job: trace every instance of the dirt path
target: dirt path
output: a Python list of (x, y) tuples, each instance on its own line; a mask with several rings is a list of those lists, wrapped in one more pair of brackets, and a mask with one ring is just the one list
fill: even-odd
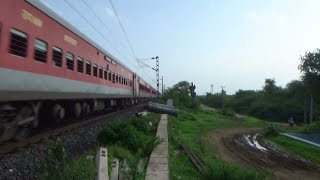
[(241, 165), (239, 166), (255, 168), (256, 170), (271, 169), (274, 173), (276, 179), (304, 179), (302, 180), (311, 179), (320, 179), (320, 166), (311, 163), (293, 154), (279, 150), (279, 149), (272, 145), (265, 143), (262, 136), (259, 132), (261, 132), (261, 128), (234, 128), (232, 129), (223, 129), (217, 130), (209, 134), (209, 141), (214, 145), (215, 153), (217, 158), (232, 164)]

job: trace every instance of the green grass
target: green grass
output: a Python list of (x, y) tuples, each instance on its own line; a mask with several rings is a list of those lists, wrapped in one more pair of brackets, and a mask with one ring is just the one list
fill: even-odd
[(189, 147), (192, 151), (200, 156), (208, 166), (208, 171), (202, 174), (198, 173), (193, 165), (173, 137), (170, 127), (168, 130), (169, 134), (169, 152), (170, 156), (169, 160), (170, 174), (170, 179), (244, 179), (263, 179), (269, 177), (269, 174), (265, 173), (257, 173), (256, 170), (243, 168), (227, 164), (215, 159), (213, 147), (208, 141), (207, 137), (207, 133), (216, 130), (214, 129), (241, 127), (259, 127), (265, 124), (263, 121), (253, 118), (246, 118), (240, 121), (233, 120), (233, 118), (224, 116), (217, 112), (197, 110), (199, 111), (190, 110), (180, 110), (178, 118), (173, 117), (169, 117), (169, 124), (173, 127), (177, 137)]
[[(66, 159), (66, 154), (63, 143), (59, 141), (48, 140), (45, 144), (49, 150), (46, 159), (41, 163), (41, 167), (38, 171), (38, 179), (46, 179), (53, 180), (57, 179), (80, 180), (95, 179), (97, 174), (95, 164), (95, 162), (86, 160), (87, 155), (95, 156), (99, 147), (107, 147), (108, 151), (108, 171), (110, 176), (112, 165), (113, 158), (117, 158), (123, 162), (125, 161), (130, 170), (127, 174), (127, 179), (144, 179), (148, 159), (153, 149), (160, 141), (160, 140), (155, 137), (158, 123), (161, 115), (152, 113), (144, 117), (134, 117), (126, 120), (109, 122), (99, 134), (97, 138), (100, 143), (99, 145), (80, 156), (70, 161)], [(145, 162), (141, 170), (138, 170), (138, 165), (141, 160)]]
[(279, 145), (283, 148), (291, 152), (293, 152), (315, 163), (316, 163), (320, 164), (320, 148), (312, 145), (306, 144), (306, 143), (291, 139), (287, 137), (280, 135), (276, 136), (267, 138)]

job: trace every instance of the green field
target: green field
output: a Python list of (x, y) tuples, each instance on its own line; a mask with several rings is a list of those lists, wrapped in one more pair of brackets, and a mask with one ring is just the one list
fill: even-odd
[[(207, 137), (207, 133), (216, 129), (240, 127), (260, 127), (264, 125), (264, 121), (253, 118), (235, 119), (231, 117), (224, 116), (217, 112), (209, 111), (203, 111), (201, 110), (195, 111), (188, 109), (184, 109), (179, 112), (179, 118), (169, 117), (169, 125), (168, 129), (169, 133), (169, 149), (170, 155), (169, 159), (170, 163), (170, 179), (267, 179), (270, 177), (270, 173), (264, 172), (257, 172), (253, 169), (248, 169), (226, 164), (215, 158), (213, 147), (209, 143)], [(174, 134), (205, 162), (208, 168), (206, 172), (198, 173), (193, 165), (181, 148), (173, 136)], [(170, 131), (172, 127), (173, 131)]]
[(282, 147), (288, 151), (291, 152), (295, 153), (315, 163), (316, 163), (320, 164), (320, 148), (306, 143), (291, 139), (287, 137), (280, 135), (276, 136), (270, 137), (268, 139), (274, 142)]

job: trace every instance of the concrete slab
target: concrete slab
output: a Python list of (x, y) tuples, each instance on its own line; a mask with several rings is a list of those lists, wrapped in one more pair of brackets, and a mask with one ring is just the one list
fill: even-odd
[(165, 172), (157, 171), (159, 172), (154, 172), (147, 174), (145, 179), (148, 179), (153, 180), (151, 179), (160, 180), (168, 180), (169, 178), (169, 172), (167, 171), (163, 171)]
[(157, 136), (161, 139), (163, 140), (153, 151), (150, 157), (146, 175), (145, 179), (148, 180), (168, 180), (169, 178), (168, 154), (168, 144), (167, 123), (167, 115), (162, 113), (161, 118), (158, 127), (157, 132)]
[(168, 164), (168, 158), (166, 157), (151, 157), (149, 160), (149, 164), (153, 164), (157, 163), (162, 164)]

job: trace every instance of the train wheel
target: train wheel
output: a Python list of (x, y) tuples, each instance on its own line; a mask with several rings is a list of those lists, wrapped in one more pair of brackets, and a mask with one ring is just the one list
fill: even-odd
[(62, 123), (60, 122), (64, 119), (65, 115), (65, 110), (61, 105), (57, 104), (55, 104), (52, 108), (52, 117), (53, 119), (57, 124)]
[(85, 102), (84, 101), (81, 105), (82, 113), (84, 115), (88, 114), (90, 111), (90, 106)]
[(80, 103), (75, 103), (71, 106), (73, 106), (72, 111), (73, 109), (73, 115), (75, 118), (79, 118), (81, 115), (81, 111), (82, 109)]
[(13, 138), (17, 131), (17, 128), (15, 127), (10, 123), (5, 123), (1, 125), (0, 126), (0, 143), (4, 142), (5, 141), (9, 140)]
[(18, 128), (17, 132), (14, 137), (13, 139), (16, 141), (21, 141), (25, 139), (30, 135), (31, 131), (30, 127), (26, 126), (27, 127), (22, 127)]

